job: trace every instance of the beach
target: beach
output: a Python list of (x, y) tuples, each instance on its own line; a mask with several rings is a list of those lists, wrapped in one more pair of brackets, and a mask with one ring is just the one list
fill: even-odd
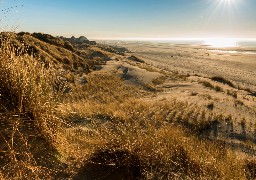
[(181, 45), (174, 45), (166, 43), (144, 42), (130, 42), (129, 41), (116, 43), (119, 45), (123, 45), (133, 52), (133, 54), (143, 59), (148, 63), (163, 69), (167, 69), (171, 71), (177, 71), (181, 72), (185, 74), (187, 73), (191, 75), (196, 74), (208, 77), (213, 76), (221, 76), (229, 79), (238, 83), (242, 85), (248, 86), (250, 88), (255, 89), (256, 81), (256, 74), (255, 70), (256, 66), (256, 48), (252, 47), (246, 48), (241, 47), (223, 48), (217, 48), (205, 46)]

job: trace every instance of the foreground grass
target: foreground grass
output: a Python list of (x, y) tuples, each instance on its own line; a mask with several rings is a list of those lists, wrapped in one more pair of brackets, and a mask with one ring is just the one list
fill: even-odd
[[(56, 68), (52, 66), (46, 67), (36, 59), (30, 56), (15, 56), (10, 48), (11, 44), (7, 41), (2, 44), (0, 64), (0, 119), (1, 123), (0, 136), (0, 178), (11, 179), (61, 179), (71, 177), (78, 179), (84, 178), (91, 179), (101, 178), (110, 179), (118, 178), (137, 179), (245, 179), (245, 160), (235, 152), (227, 147), (223, 142), (206, 139), (198, 136), (210, 122), (217, 118), (221, 120), (220, 116), (204, 110), (197, 106), (172, 100), (161, 102), (150, 101), (151, 93), (146, 91), (142, 88), (125, 84), (121, 79), (113, 75), (94, 73), (87, 75), (87, 85), (68, 84), (72, 89), (71, 93), (65, 94), (58, 87), (60, 74)], [(252, 178), (250, 171), (254, 168), (250, 168), (246, 170)]]
[[(220, 116), (208, 113), (196, 106), (191, 105), (173, 100), (169, 102), (152, 102), (139, 97), (150, 95), (141, 91), (141, 89), (129, 86), (124, 84), (121, 79), (117, 79), (111, 76), (96, 74), (98, 75), (89, 75), (88, 89), (79, 93), (80, 97), (85, 97), (71, 103), (60, 105), (60, 116), (67, 121), (74, 125), (63, 129), (67, 137), (68, 141), (76, 147), (77, 161), (80, 161), (82, 168), (84, 165), (84, 171), (91, 168), (84, 164), (93, 164), (102, 163), (103, 167), (94, 166), (96, 172), (101, 172), (104, 166), (108, 166), (112, 165), (117, 173), (124, 167), (129, 170), (131, 179), (139, 172), (138, 177), (145, 179), (171, 179), (175, 178), (190, 179), (218, 179), (222, 178), (233, 179), (244, 179), (244, 163), (242, 159), (237, 158), (236, 154), (222, 142), (215, 142), (204, 139), (199, 140), (196, 135), (202, 131), (207, 124), (217, 118), (221, 118)], [(124, 153), (127, 157), (124, 161), (122, 158)], [(73, 151), (68, 155), (71, 160)], [(94, 174), (86, 177), (98, 177)], [(109, 173), (114, 171), (110, 168)], [(87, 96), (92, 93), (94, 96)], [(101, 86), (105, 87), (104, 91)]]
[(1, 35), (0, 70), (0, 120), (1, 124), (0, 129), (0, 171), (2, 176), (7, 179), (20, 178), (20, 179), (35, 178), (40, 178), (53, 176), (54, 169), (49, 168), (51, 165), (58, 166), (58, 162), (54, 158), (56, 152), (54, 147), (58, 141), (58, 128), (62, 122), (55, 114), (55, 108), (58, 101), (58, 93), (54, 89), (57, 75), (57, 71), (50, 67), (46, 69), (39, 60), (27, 55), (21, 56), (16, 56), (12, 44), (7, 34)]

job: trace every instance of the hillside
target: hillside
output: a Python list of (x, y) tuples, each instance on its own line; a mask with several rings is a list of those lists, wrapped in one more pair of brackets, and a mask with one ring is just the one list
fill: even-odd
[[(46, 173), (42, 168), (33, 175), (31, 167), (42, 166), (46, 168), (53, 166), (53, 168), (62, 168), (62, 163), (57, 160), (55, 156), (57, 152), (54, 143), (57, 131), (56, 126), (64, 123), (57, 115), (56, 107), (63, 99), (63, 93), (71, 92), (75, 86), (88, 82), (84, 77), (100, 65), (103, 64), (115, 54), (102, 50), (96, 45), (78, 44), (72, 44), (59, 38), (50, 35), (39, 33), (19, 33), (17, 34), (8, 32), (0, 33), (1, 52), (0, 75), (0, 132), (1, 136), (0, 140), (1, 144), (0, 149), (0, 161), (1, 167), (5, 167), (0, 170), (7, 179), (18, 177), (22, 178), (35, 177), (43, 178), (41, 175), (46, 177), (53, 172), (49, 168)], [(12, 152), (16, 153), (8, 155)]]
[(70, 41), (69, 39), (40, 33), (1, 33), (0, 90), (0, 178), (10, 179), (162, 179), (238, 179), (255, 178), (255, 146), (254, 127), (249, 125), (255, 117), (255, 100), (245, 99), (244, 90), (238, 89), (237, 85), (222, 77), (207, 77), (170, 70), (156, 66), (149, 62), (151, 56), (145, 58), (136, 56), (124, 47), (102, 44)]
[(27, 54), (31, 55), (35, 58), (40, 59), (46, 66), (50, 63), (57, 65), (66, 70), (74, 71), (75, 72), (79, 72), (79, 71), (88, 73), (95, 63), (94, 63), (98, 58), (102, 58), (102, 60), (106, 60), (110, 54), (104, 51), (102, 51), (96, 46), (92, 46), (82, 43), (78, 45), (76, 44), (72, 44), (68, 41), (65, 41), (59, 38), (50, 35), (39, 33), (35, 33), (31, 34), (27, 33), (20, 33), (16, 34), (12, 33), (2, 33), (2, 36), (9, 36), (11, 39), (13, 47), (16, 51), (16, 55), (20, 55)]

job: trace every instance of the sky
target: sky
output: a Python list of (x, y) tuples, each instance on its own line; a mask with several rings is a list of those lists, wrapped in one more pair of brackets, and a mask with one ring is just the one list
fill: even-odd
[(256, 0), (0, 0), (0, 31), (7, 31), (12, 30), (19, 31), (48, 33), (49, 34), (69, 37), (73, 35), (78, 36), (82, 35), (92, 39), (152, 38), (249, 38), (256, 38)]

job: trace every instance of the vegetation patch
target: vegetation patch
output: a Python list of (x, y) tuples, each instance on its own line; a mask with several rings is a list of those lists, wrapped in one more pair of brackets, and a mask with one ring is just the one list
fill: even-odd
[(231, 87), (235, 88), (235, 85), (230, 81), (222, 77), (218, 76), (215, 76), (211, 78), (212, 80), (217, 82), (229, 85)]
[(220, 88), (222, 87), (215, 85), (217, 86), (212, 85), (210, 82), (206, 81), (201, 81), (200, 83), (204, 86), (211, 89), (216, 91), (219, 92), (224, 92), (223, 88)]
[[(12, 41), (1, 40), (0, 59), (0, 177), (7, 179), (91, 179), (103, 178), (116, 179), (198, 179), (244, 179), (248, 173), (251, 178), (254, 171), (250, 163), (246, 163), (224, 144), (218, 141), (211, 140), (212, 136), (218, 137), (218, 132), (215, 128), (226, 119), (225, 115), (219, 114), (198, 105), (179, 101), (171, 98), (166, 101), (152, 101), (153, 93), (140, 87), (127, 84), (119, 77), (105, 73), (96, 72), (90, 73), (81, 68), (80, 60), (74, 61), (67, 56), (64, 62), (57, 60), (57, 53), (68, 49), (58, 48), (50, 42), (43, 42), (49, 36), (40, 36), (32, 39), (39, 49), (49, 47), (47, 54), (51, 54), (53, 59), (43, 60), (46, 56), (31, 56), (26, 53), (15, 55), (14, 50)], [(93, 54), (100, 61), (89, 61), (93, 67), (95, 62), (105, 61), (104, 58), (110, 54), (93, 46), (88, 52), (80, 49), (75, 50), (80, 53), (80, 57)], [(77, 83), (77, 77), (84, 77), (84, 83)], [(208, 104), (208, 109), (214, 109), (214, 104)], [(207, 87), (216, 88), (208, 83), (204, 83)], [(64, 70), (60, 67), (64, 64), (68, 67)], [(160, 79), (156, 84), (163, 83), (164, 79)], [(66, 85), (71, 88), (70, 92), (65, 89)], [(77, 58), (77, 54), (72, 54), (72, 58)], [(69, 67), (76, 66), (73, 70)], [(87, 63), (84, 58), (82, 62)], [(44, 62), (48, 62), (47, 67)]]
[(133, 55), (129, 57), (128, 56), (128, 60), (129, 60), (141, 63), (145, 63), (145, 61), (140, 59), (137, 57)]

